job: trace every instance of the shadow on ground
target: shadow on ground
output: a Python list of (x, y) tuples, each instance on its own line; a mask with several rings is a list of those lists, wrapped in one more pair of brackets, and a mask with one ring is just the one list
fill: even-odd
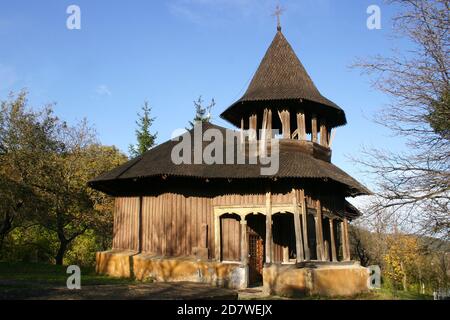
[(213, 287), (206, 284), (185, 282), (169, 283), (119, 284), (90, 285), (82, 286), (80, 290), (70, 290), (65, 287), (49, 287), (42, 283), (8, 280), (0, 280), (0, 299), (7, 300), (25, 299), (28, 300), (191, 300), (195, 299), (206, 300), (224, 299), (229, 300), (235, 300), (239, 297), (236, 291), (228, 289)]

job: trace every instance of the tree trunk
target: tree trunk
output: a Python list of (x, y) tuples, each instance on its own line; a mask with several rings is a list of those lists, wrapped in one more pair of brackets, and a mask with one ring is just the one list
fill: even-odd
[(407, 289), (407, 277), (406, 272), (404, 268), (403, 262), (400, 263), (400, 264), (403, 275), (402, 283), (403, 285), (403, 289), (406, 293)]
[(5, 236), (4, 234), (0, 234), (0, 261), (3, 257), (3, 245)]
[(60, 239), (60, 244), (56, 255), (55, 257), (56, 265), (63, 265), (63, 260), (66, 250), (67, 250), (68, 242), (64, 240), (62, 242)]
[(4, 218), (0, 225), (0, 256), (1, 256), (4, 240), (6, 236), (12, 229), (12, 224), (13, 216), (7, 213), (6, 213)]

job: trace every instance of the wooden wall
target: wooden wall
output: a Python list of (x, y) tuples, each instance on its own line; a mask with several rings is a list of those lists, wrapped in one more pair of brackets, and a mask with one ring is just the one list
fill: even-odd
[[(214, 255), (214, 206), (229, 206), (250, 205), (265, 206), (266, 198), (265, 193), (255, 194), (230, 194), (210, 197), (194, 196), (186, 196), (180, 193), (167, 192), (161, 194), (142, 197), (142, 251), (163, 256), (193, 256), (195, 247), (207, 247), (210, 260)], [(139, 250), (139, 197), (117, 197), (115, 203), (113, 249), (120, 249)], [(240, 261), (240, 221), (231, 215), (221, 220), (222, 248), (222, 260)], [(282, 248), (286, 243), (295, 248), (293, 223), (284, 223), (274, 227), (275, 253), (275, 261), (282, 261)], [(292, 196), (291, 192), (272, 194), (272, 203), (292, 205)], [(315, 253), (314, 226), (313, 217), (308, 215), (309, 222), (308, 224), (310, 251)], [(308, 207), (315, 207), (315, 202), (308, 197)], [(283, 238), (276, 238), (279, 231)], [(202, 237), (207, 239), (202, 245)], [(285, 237), (291, 233), (289, 239)]]
[(125, 198), (116, 198), (115, 201), (114, 224), (113, 233), (113, 249), (117, 249), (138, 250), (139, 222), (139, 197), (127, 197)]
[[(192, 248), (201, 246), (202, 225), (207, 224), (207, 244), (210, 254), (214, 251), (213, 230), (213, 212), (210, 199), (197, 197), (186, 197), (182, 195), (170, 193), (166, 193), (156, 196), (147, 196), (142, 198), (142, 251), (164, 256), (188, 256), (193, 254)], [(122, 197), (115, 200), (114, 231), (113, 248), (138, 250), (138, 233), (139, 197)]]

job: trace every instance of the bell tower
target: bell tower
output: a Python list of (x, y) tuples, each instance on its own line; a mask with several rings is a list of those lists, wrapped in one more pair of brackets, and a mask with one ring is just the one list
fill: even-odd
[(243, 130), (252, 129), (257, 131), (266, 130), (270, 132), (274, 129), (278, 129), (279, 135), (274, 137), (279, 138), (281, 144), (288, 144), (293, 147), (298, 146), (298, 150), (317, 155), (324, 160), (330, 161), (331, 155), (332, 132), (336, 127), (347, 124), (344, 111), (333, 102), (326, 98), (320, 93), (297, 56), (281, 31), (281, 26), (278, 25), (276, 34), (249, 85), (244, 95), (221, 114), (222, 118)]

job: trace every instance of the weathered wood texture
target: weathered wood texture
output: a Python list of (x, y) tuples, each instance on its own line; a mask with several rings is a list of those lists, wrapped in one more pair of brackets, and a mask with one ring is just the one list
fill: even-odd
[(221, 260), (226, 261), (241, 261), (241, 229), (239, 217), (236, 215), (225, 215), (220, 218), (221, 224), (221, 253), (222, 255)]
[(126, 197), (124, 198), (116, 198), (115, 203), (114, 221), (113, 238), (113, 249), (121, 249), (138, 250), (139, 223), (138, 219), (139, 209), (139, 197)]
[[(264, 215), (267, 207), (267, 194), (231, 194), (212, 197), (188, 196), (178, 193), (168, 193), (156, 195), (142, 196), (142, 225), (141, 246), (139, 246), (139, 197), (117, 197), (115, 203), (113, 249), (140, 250), (162, 256), (194, 256), (198, 248), (208, 248), (208, 258), (213, 259), (215, 254), (214, 215), (214, 206), (247, 207), (261, 206)], [(317, 258), (311, 253), (316, 251), (316, 224), (311, 215), (317, 208), (317, 201), (308, 196), (298, 189), (292, 192), (292, 188), (290, 192), (280, 193), (271, 193), (270, 198), (270, 206), (280, 204), (291, 206), (296, 202), (300, 205), (301, 221), (297, 221), (297, 234), (302, 233), (303, 239), (298, 245), (303, 247), (304, 252), (299, 252), (299, 260), (304, 259)], [(270, 233), (273, 234), (273, 251), (274, 257), (269, 257), (269, 251), (266, 251), (266, 261), (282, 262), (288, 247), (290, 259), (298, 253), (296, 248), (294, 215), (289, 214), (286, 221), (275, 219)], [(241, 241), (240, 236), (242, 229), (235, 215), (233, 219), (221, 219), (220, 229), (221, 239), (221, 259), (231, 261), (241, 261)], [(325, 214), (327, 211), (326, 207), (333, 209), (340, 204), (331, 197), (324, 202)], [(341, 245), (339, 234), (336, 229), (336, 249)], [(267, 249), (267, 231), (264, 227), (265, 233), (263, 238)], [(308, 217), (305, 216), (304, 203), (308, 208)], [(261, 221), (265, 224), (266, 216), (261, 216)], [(286, 216), (283, 212), (280, 216)], [(321, 243), (320, 238), (317, 244)]]
[[(191, 256), (193, 247), (204, 247), (203, 240), (206, 224), (206, 242), (211, 254), (214, 247), (212, 235), (210, 231), (213, 230), (213, 221), (211, 199), (198, 197), (187, 197), (178, 194), (167, 193), (156, 196), (147, 196), (142, 198), (142, 251), (164, 256)], [(138, 250), (138, 228), (139, 198), (116, 198), (113, 248)]]
[[(213, 200), (213, 205), (222, 206), (227, 206), (240, 205), (247, 206), (255, 205), (266, 206), (266, 194), (260, 193), (262, 194), (244, 194), (246, 195), (238, 194), (229, 194), (215, 197)], [(292, 196), (290, 192), (287, 192), (283, 194), (272, 194), (271, 197), (272, 204), (288, 204), (292, 203)]]

